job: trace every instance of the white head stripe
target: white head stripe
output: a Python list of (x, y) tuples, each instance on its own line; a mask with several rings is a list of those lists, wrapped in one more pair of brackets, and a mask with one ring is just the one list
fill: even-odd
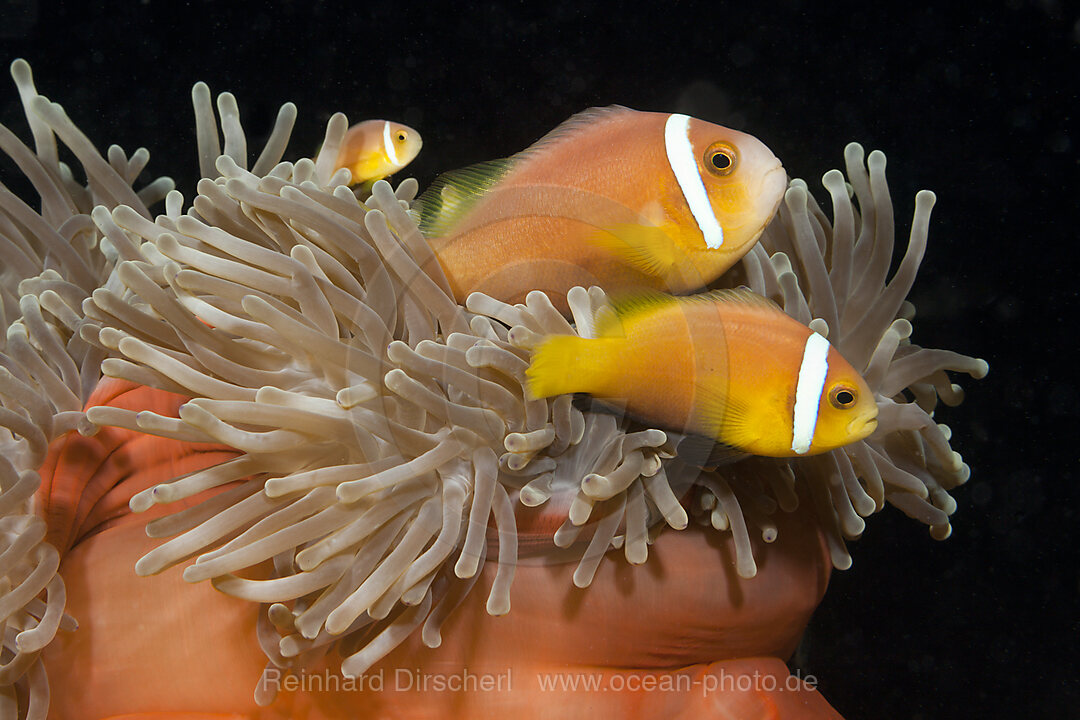
[(796, 454), (805, 454), (809, 449), (815, 433), (819, 406), (828, 370), (828, 360), (829, 342), (820, 334), (812, 331), (806, 343), (797, 382), (793, 415), (793, 440), (791, 448)]
[(682, 114), (671, 114), (666, 122), (665, 129), (665, 145), (668, 161), (698, 227), (702, 233), (707, 247), (711, 249), (717, 249), (723, 244), (723, 231), (714, 213), (698, 168), (693, 148), (688, 135), (690, 117)]
[(392, 164), (396, 166), (400, 166), (400, 164), (391, 135), (391, 123), (388, 121), (384, 121), (383, 136), (385, 153)]

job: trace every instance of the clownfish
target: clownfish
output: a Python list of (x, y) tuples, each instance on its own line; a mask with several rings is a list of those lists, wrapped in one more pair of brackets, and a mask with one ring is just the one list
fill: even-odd
[(597, 285), (609, 292), (650, 289), (684, 294), (704, 287), (744, 256), (775, 214), (788, 182), (780, 161), (762, 142), (747, 134), (683, 115), (643, 112), (616, 106), (587, 110), (570, 118), (529, 148), (509, 158), (483, 163), (441, 175), (413, 206), (413, 213), (436, 255), (459, 303), (476, 290), (508, 303), (521, 302), (528, 290), (544, 290), (565, 311), (565, 294), (571, 287)]
[(418, 154), (422, 146), (422, 139), (417, 131), (405, 125), (385, 120), (367, 120), (351, 126), (347, 131), (338, 154), (337, 168), (348, 168), (352, 175), (351, 184), (356, 185), (372, 182), (392, 174), (408, 165)]
[(597, 317), (596, 338), (556, 335), (545, 337), (535, 349), (527, 373), (527, 391), (536, 398), (579, 392), (619, 403), (642, 420), (719, 443), (728, 455), (742, 453), (778, 457), (810, 455), (832, 450), (868, 436), (876, 429), (878, 409), (872, 391), (858, 373), (825, 338), (787, 315), (775, 304), (745, 289), (716, 291), (686, 298), (648, 294), (617, 303)]

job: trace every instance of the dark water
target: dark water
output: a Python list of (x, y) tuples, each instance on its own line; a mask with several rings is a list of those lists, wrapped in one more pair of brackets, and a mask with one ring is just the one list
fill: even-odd
[[(823, 171), (841, 165), (843, 145), (852, 139), (888, 154), (890, 187), (903, 226), (919, 188), (937, 192), (929, 249), (915, 290), (916, 342), (984, 357), (992, 364), (987, 380), (966, 382), (967, 402), (938, 416), (954, 429), (953, 445), (973, 468), (972, 480), (958, 492), (953, 538), (941, 543), (892, 508), (870, 519), (865, 537), (852, 545), (854, 568), (836, 574), (797, 657), (801, 667), (817, 676), (826, 698), (846, 717), (1007, 717), (1024, 708), (1047, 715), (1078, 707), (1080, 688), (1072, 670), (1080, 593), (1077, 558), (1077, 321), (1077, 83), (1080, 31), (1076, 9), (1058, 1), (994, 3), (971, 12), (913, 7), (882, 11), (869, 5), (780, 1), (754, 12), (726, 9), (719, 3), (683, 3), (614, 12), (608, 3), (536, 4), (537, 10), (474, 3), (439, 12), (400, 3), (353, 3), (349, 12), (307, 2), (281, 2), (257, 17), (233, 4), (142, 2), (111, 13), (8, 0), (0, 4), (0, 61), (27, 57), (42, 93), (59, 101), (101, 149), (113, 142), (150, 147), (152, 174), (171, 174), (189, 195), (197, 173), (188, 89), (196, 79), (236, 93), (249, 135), (266, 133), (281, 101), (294, 100), (301, 109), (292, 154), (311, 153), (331, 112), (399, 119), (421, 130), (426, 147), (412, 169), (424, 185), (440, 171), (517, 151), (577, 110), (613, 102), (648, 110), (679, 110), (753, 132), (818, 192)], [(17, 96), (9, 86), (0, 95), (0, 121), (22, 132)], [(0, 164), (6, 183), (12, 167)]]

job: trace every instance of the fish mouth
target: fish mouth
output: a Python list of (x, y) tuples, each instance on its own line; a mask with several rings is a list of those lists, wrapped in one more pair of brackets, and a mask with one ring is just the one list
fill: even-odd
[[(764, 195), (775, 193), (781, 200), (785, 193), (787, 186), (787, 174), (781, 162), (777, 160), (774, 166), (767, 170), (763, 177), (761, 186)], [(779, 204), (779, 200), (777, 200), (777, 208)]]
[(878, 422), (876, 408), (873, 413), (866, 414), (856, 418), (849, 423), (847, 430), (853, 440), (860, 439), (867, 437), (877, 430)]
[(777, 160), (772, 168), (767, 170), (762, 178), (759, 188), (758, 197), (769, 203), (760, 205), (759, 209), (762, 213), (764, 220), (757, 232), (759, 236), (764, 230), (776, 217), (780, 204), (783, 200), (788, 183), (786, 172), (781, 162)]

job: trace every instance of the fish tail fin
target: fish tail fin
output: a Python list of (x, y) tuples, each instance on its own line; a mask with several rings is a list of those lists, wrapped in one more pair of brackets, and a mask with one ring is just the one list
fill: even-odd
[(569, 335), (554, 335), (544, 340), (533, 353), (531, 364), (526, 372), (528, 393), (534, 398), (543, 398), (576, 392), (599, 393), (609, 384), (608, 379), (611, 374), (611, 364), (607, 361), (613, 349), (610, 345), (621, 341), (612, 339), (590, 339)]

